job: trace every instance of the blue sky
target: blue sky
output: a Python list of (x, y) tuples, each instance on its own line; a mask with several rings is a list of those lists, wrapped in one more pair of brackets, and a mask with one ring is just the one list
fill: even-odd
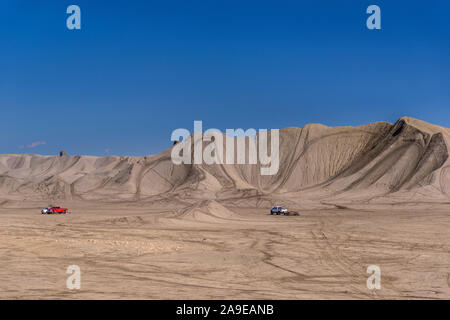
[[(2, 119), (0, 129), (0, 153), (30, 153), (53, 154), (64, 148), (69, 154), (103, 154), (141, 155), (157, 153), (171, 146), (170, 135), (175, 128), (193, 129), (193, 120), (202, 120), (204, 128), (281, 128), (319, 122), (328, 125), (358, 125), (378, 121), (396, 121), (399, 117), (407, 115), (450, 128), (450, 1), (263, 1), (230, 0), (222, 1), (100, 1), (70, 0), (38, 1), (2, 0), (0, 4), (0, 103)], [(72, 4), (80, 5), (82, 15), (82, 29), (73, 31), (66, 29), (66, 7)], [(367, 30), (365, 9), (371, 4), (377, 4), (381, 7), (382, 30)]]

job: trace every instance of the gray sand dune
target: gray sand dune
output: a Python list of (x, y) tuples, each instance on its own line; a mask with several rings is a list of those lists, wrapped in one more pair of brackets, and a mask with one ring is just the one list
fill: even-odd
[(13, 200), (61, 199), (114, 201), (121, 200), (146, 201), (155, 196), (170, 193), (182, 198), (223, 199), (230, 197), (243, 197), (250, 194), (263, 196), (283, 193), (312, 194), (314, 198), (327, 198), (331, 196), (369, 198), (376, 196), (384, 196), (400, 191), (421, 189), (438, 197), (448, 197), (450, 190), (450, 162), (448, 158), (448, 147), (450, 140), (450, 130), (404, 116), (394, 124), (382, 122), (356, 127), (329, 127), (314, 123), (303, 128), (288, 128), (280, 130), (280, 168), (274, 176), (261, 176), (259, 164), (254, 165), (248, 164), (222, 165), (190, 164), (174, 165), (171, 160), (171, 149), (153, 156), (140, 157), (46, 156), (28, 154), (24, 155), (0, 155), (0, 197)]

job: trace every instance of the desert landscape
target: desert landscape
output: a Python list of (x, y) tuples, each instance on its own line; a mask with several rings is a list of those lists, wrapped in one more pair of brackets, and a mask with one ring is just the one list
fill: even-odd
[[(0, 155), (0, 298), (5, 299), (450, 299), (450, 163), (449, 156), (450, 130), (404, 116), (395, 123), (379, 122), (357, 127), (330, 127), (320, 124), (311, 124), (301, 128), (280, 129), (279, 171), (273, 176), (261, 176), (259, 164), (187, 164), (175, 165), (171, 160), (171, 148), (159, 154), (140, 157), (111, 156), (103, 157), (65, 155), (45, 156), (33, 154)], [(81, 289), (69, 290), (66, 286), (66, 268), (77, 264), (81, 270)], [(368, 289), (366, 285), (369, 265), (378, 265), (381, 271), (381, 290)], [(299, 212), (300, 216), (272, 216), (269, 209), (277, 204)], [(70, 214), (41, 215), (39, 210), (51, 204), (69, 208)]]

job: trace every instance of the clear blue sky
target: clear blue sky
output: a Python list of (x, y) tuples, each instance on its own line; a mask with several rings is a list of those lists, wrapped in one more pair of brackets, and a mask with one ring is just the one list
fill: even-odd
[[(154, 154), (169, 147), (171, 131), (181, 127), (192, 130), (194, 120), (203, 120), (204, 128), (281, 128), (319, 122), (328, 125), (358, 125), (378, 121), (395, 121), (404, 114), (450, 128), (450, 1), (317, 1), (210, 0), (200, 1), (116, 1), (70, 0), (39, 1), (1, 0), (0, 5), (0, 104), (1, 108), (0, 153), (30, 153), (53, 154), (64, 148), (69, 154), (106, 154), (137, 155)], [(82, 30), (72, 32), (66, 28), (66, 7), (71, 4), (80, 5), (82, 13)], [(370, 3), (381, 6), (382, 30), (368, 30), (365, 22), (368, 16), (365, 11)]]

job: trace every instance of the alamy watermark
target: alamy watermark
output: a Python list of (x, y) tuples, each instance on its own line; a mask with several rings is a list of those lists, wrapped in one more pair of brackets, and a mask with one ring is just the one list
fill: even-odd
[(77, 5), (71, 5), (67, 7), (66, 12), (66, 13), (71, 15), (66, 19), (66, 25), (69, 30), (75, 30), (73, 29), (80, 30), (81, 28), (81, 10), (79, 6)]
[(367, 14), (372, 14), (367, 18), (366, 23), (366, 25), (369, 30), (373, 30), (375, 29), (380, 30), (381, 28), (381, 10), (379, 6), (375, 5), (369, 5), (366, 11)]
[(373, 289), (380, 290), (381, 288), (381, 270), (379, 266), (377, 265), (369, 265), (367, 268), (367, 274), (371, 274), (368, 278), (366, 282), (366, 285), (369, 290), (375, 290)]
[(67, 278), (66, 283), (66, 287), (70, 290), (77, 290), (81, 289), (81, 270), (79, 266), (77, 265), (71, 265), (67, 267), (66, 273), (71, 275)]
[[(260, 164), (260, 171), (261, 175), (273, 175), (277, 173), (279, 168), (279, 129), (274, 129), (270, 130), (270, 136), (267, 129), (259, 129), (258, 133), (255, 129), (226, 129), (225, 135), (218, 129), (209, 129), (203, 132), (202, 121), (194, 121), (194, 132), (191, 136), (190, 130), (179, 128), (173, 131), (170, 139), (176, 143), (172, 150), (171, 154), (172, 162), (177, 165), (182, 164), (206, 164), (210, 165), (215, 164)], [(268, 150), (269, 135), (270, 137), (270, 154)], [(204, 142), (208, 143), (204, 148)]]
[[(69, 30), (81, 30), (81, 8), (77, 5), (69, 5), (66, 10), (66, 13), (71, 15), (66, 19), (66, 25)], [(366, 25), (369, 30), (377, 29), (377, 30), (381, 29), (381, 8), (377, 5), (371, 5), (366, 8), (366, 13), (371, 15), (366, 19)]]

